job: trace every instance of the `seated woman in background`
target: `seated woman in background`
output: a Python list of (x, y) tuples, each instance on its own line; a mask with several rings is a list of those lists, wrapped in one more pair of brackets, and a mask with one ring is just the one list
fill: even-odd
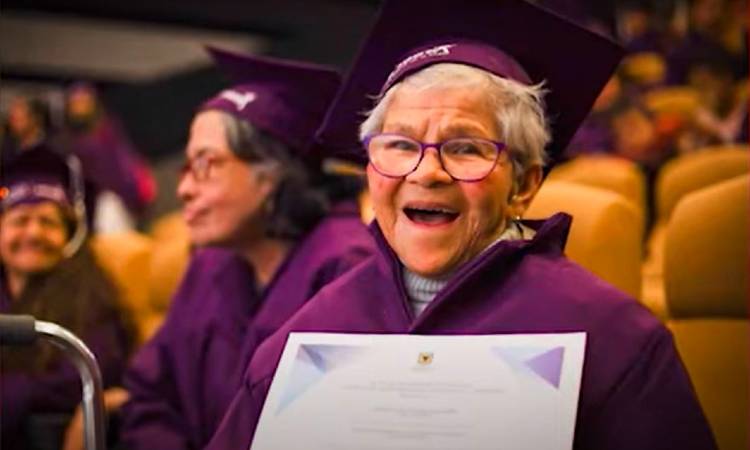
[[(710, 449), (716, 446), (668, 330), (639, 303), (565, 258), (563, 251), (572, 218), (562, 213), (537, 222), (520, 219), (540, 186), (545, 159), (559, 157), (618, 62), (621, 53), (615, 44), (521, 0), (494, 2), (443, 1), (437, 10), (432, 1), (386, 1), (378, 21), (328, 116), (320, 137), (332, 147), (355, 148), (357, 113), (368, 109), (367, 101), (380, 91), (376, 105), (362, 125), (359, 134), (368, 156), (367, 176), (376, 220), (372, 227), (378, 246), (376, 255), (328, 286), (257, 349), (237, 393), (208, 449), (248, 448), (289, 332), (305, 331), (437, 335), (586, 332), (586, 345), (573, 449)], [(312, 428), (327, 416), (310, 415), (306, 425)], [(362, 441), (363, 447), (376, 448), (377, 443)]]
[(311, 65), (243, 56), (216, 50), (211, 51), (221, 70), (240, 83), (208, 100), (194, 117), (186, 150), (187, 162), (176, 192), (184, 204), (183, 213), (193, 245), (197, 247), (163, 326), (135, 357), (125, 379), (131, 398), (123, 409), (123, 440), (128, 449), (202, 449), (215, 430), (241, 380), (243, 370), (257, 346), (320, 289), (370, 254), (373, 243), (354, 202), (332, 204), (312, 183), (319, 175), (303, 158), (340, 82), (336, 72)]
[[(105, 386), (117, 385), (125, 368), (130, 344), (130, 331), (118, 308), (118, 295), (113, 285), (96, 262), (86, 240), (86, 221), (84, 216), (82, 180), (76, 170), (75, 162), (45, 147), (37, 147), (24, 152), (3, 170), (0, 210), (0, 312), (7, 314), (29, 314), (38, 319), (57, 323), (83, 339), (97, 357)], [(29, 426), (35, 416), (53, 413), (71, 413), (82, 398), (78, 372), (55, 347), (41, 341), (30, 348), (3, 347), (0, 356), (0, 397), (1, 447), (5, 450), (32, 448), (31, 439), (55, 440), (61, 437), (38, 434), (39, 430)]]

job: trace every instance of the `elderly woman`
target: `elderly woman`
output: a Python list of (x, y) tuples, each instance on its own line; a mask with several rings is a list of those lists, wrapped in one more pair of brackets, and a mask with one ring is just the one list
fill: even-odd
[[(349, 128), (368, 95), (380, 91), (379, 101), (361, 127), (361, 138), (369, 157), (367, 173), (376, 219), (372, 227), (379, 249), (376, 255), (324, 289), (257, 350), (238, 392), (208, 449), (248, 448), (289, 331), (425, 334), (482, 334), (587, 332), (586, 349), (574, 442), (575, 449), (613, 449), (714, 448), (711, 434), (667, 329), (635, 301), (565, 258), (562, 254), (571, 219), (562, 213), (543, 221), (519, 220), (541, 182), (546, 146), (552, 158), (561, 152), (620, 58), (615, 45), (521, 0), (498, 2), (441, 2), (439, 11), (430, 2), (388, 2), (332, 111), (321, 135), (346, 147)], [(542, 99), (546, 87), (550, 92), (546, 109)], [(575, 76), (564, 70), (586, 68)], [(521, 24), (529, 38), (517, 34)]]
[(215, 430), (241, 380), (242, 371), (259, 343), (276, 329), (321, 288), (370, 254), (374, 246), (355, 204), (329, 204), (312, 182), (315, 174), (303, 160), (322, 117), (340, 82), (336, 72), (315, 66), (239, 55), (216, 50), (211, 51), (220, 68), (241, 83), (207, 100), (193, 119), (186, 151), (188, 162), (178, 187), (192, 243), (199, 248), (194, 254), (165, 322), (155, 337), (137, 354), (125, 378), (132, 399), (124, 408), (123, 440), (129, 449), (202, 449)]
[[(24, 151), (9, 167), (3, 167), (3, 184), (0, 192), (0, 312), (4, 314), (32, 314), (38, 319), (55, 322), (67, 328), (83, 339), (96, 355), (106, 387), (120, 382), (130, 347), (130, 334), (118, 305), (118, 293), (95, 260), (86, 242), (82, 181), (74, 160), (66, 161), (66, 157), (45, 147), (35, 147)], [(38, 427), (46, 421), (34, 419), (46, 416), (72, 413), (82, 396), (78, 372), (53, 345), (39, 342), (32, 349), (4, 347), (0, 353), (0, 447), (7, 450), (37, 448), (40, 442), (56, 442), (60, 428)]]

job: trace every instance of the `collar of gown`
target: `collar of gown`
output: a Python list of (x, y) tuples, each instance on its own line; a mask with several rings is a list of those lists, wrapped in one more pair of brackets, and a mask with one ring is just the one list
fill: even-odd
[(520, 255), (529, 253), (553, 255), (562, 255), (568, 236), (572, 220), (571, 216), (565, 213), (558, 213), (545, 220), (522, 220), (522, 225), (535, 231), (534, 237), (529, 240), (503, 240), (496, 242), (492, 246), (458, 268), (453, 274), (440, 292), (418, 317), (415, 317), (410, 305), (403, 278), (402, 265), (398, 257), (388, 243), (378, 225), (376, 220), (369, 226), (376, 242), (378, 265), (381, 271), (388, 276), (397, 288), (407, 315), (412, 319), (411, 329), (417, 328), (421, 322), (427, 319), (431, 310), (437, 308), (457, 289), (468, 282), (489, 266), (495, 267)]

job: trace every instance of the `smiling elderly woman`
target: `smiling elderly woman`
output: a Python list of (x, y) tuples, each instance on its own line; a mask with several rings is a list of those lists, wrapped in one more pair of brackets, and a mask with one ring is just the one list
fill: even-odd
[[(463, 2), (441, 2), (437, 13), (428, 2), (388, 1), (345, 86), (339, 94), (320, 136), (345, 148), (350, 140), (352, 119), (370, 93), (380, 91), (378, 103), (359, 130), (369, 160), (367, 174), (376, 220), (372, 227), (380, 252), (322, 291), (257, 350), (232, 405), (208, 449), (246, 448), (250, 441), (289, 331), (300, 331), (439, 335), (586, 332), (586, 347), (574, 442), (574, 449), (714, 449), (712, 436), (667, 329), (638, 303), (565, 258), (563, 250), (571, 219), (562, 213), (543, 221), (520, 221), (520, 217), (542, 182), (545, 147), (551, 159), (560, 154), (619, 60), (619, 52), (612, 43), (520, 0)], [(415, 28), (401, 26), (428, 9), (431, 14)], [(586, 73), (572, 75), (562, 69), (587, 65)], [(523, 25), (530, 39), (519, 39), (518, 23)], [(309, 417), (311, 425), (325, 417)]]

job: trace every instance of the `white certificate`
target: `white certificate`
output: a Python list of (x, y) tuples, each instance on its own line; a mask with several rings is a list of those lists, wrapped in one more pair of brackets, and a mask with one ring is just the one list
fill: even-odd
[(289, 337), (260, 418), (251, 448), (255, 450), (328, 450), (381, 449), (428, 450), (513, 449), (523, 450), (571, 449), (572, 445), (585, 345), (585, 333), (463, 336), (373, 335), (359, 334), (292, 333)]

